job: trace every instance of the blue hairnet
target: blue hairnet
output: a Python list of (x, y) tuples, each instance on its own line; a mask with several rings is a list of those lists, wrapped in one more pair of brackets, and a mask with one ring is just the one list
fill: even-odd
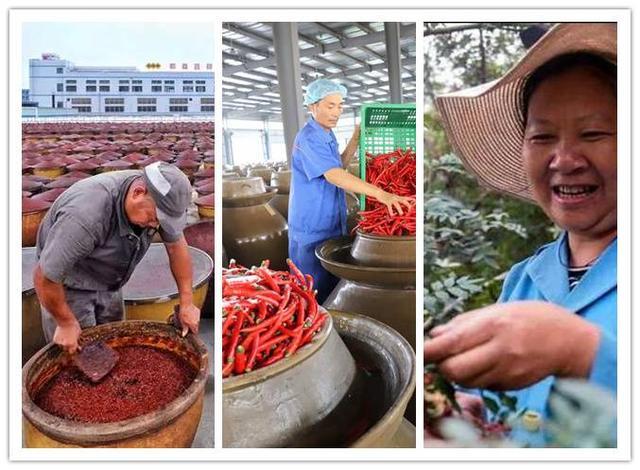
[(337, 93), (341, 94), (343, 98), (347, 96), (347, 90), (344, 86), (325, 78), (321, 78), (314, 81), (308, 85), (304, 98), (304, 105), (309, 105), (317, 102), (329, 95)]

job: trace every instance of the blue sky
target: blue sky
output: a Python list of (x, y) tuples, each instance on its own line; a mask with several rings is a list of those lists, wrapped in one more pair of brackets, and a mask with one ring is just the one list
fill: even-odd
[(214, 32), (212, 23), (113, 22), (109, 23), (87, 22), (32, 22), (23, 24), (22, 39), (22, 88), (28, 88), (28, 61), (32, 58), (39, 58), (43, 52), (55, 52), (63, 59), (69, 60), (79, 66), (136, 66), (142, 69), (147, 62), (170, 63), (214, 63)]

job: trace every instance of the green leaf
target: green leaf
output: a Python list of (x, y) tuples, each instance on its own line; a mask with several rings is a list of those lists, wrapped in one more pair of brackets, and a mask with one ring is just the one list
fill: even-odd
[(497, 401), (496, 401), (490, 397), (483, 395), (482, 397), (485, 407), (493, 414), (498, 414), (500, 407)]

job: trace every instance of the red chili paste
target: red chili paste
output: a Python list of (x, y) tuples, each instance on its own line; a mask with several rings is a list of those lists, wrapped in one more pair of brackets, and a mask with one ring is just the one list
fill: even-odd
[(109, 375), (96, 385), (87, 379), (74, 365), (63, 369), (48, 382), (35, 396), (34, 401), (39, 407), (49, 413), (62, 418), (80, 422), (97, 423), (113, 422), (133, 418), (156, 410), (171, 402), (185, 391), (193, 381), (197, 371), (183, 359), (171, 352), (145, 346), (125, 346), (113, 348), (119, 353), (119, 361)]

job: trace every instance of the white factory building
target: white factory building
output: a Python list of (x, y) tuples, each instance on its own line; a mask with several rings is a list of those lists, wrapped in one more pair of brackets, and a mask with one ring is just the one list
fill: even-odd
[(38, 108), (55, 108), (60, 111), (65, 110), (75, 113), (89, 115), (159, 115), (182, 114), (214, 114), (214, 85), (213, 64), (167, 64), (166, 66), (152, 63), (147, 65), (148, 70), (140, 70), (135, 67), (100, 67), (78, 66), (53, 54), (42, 54), (41, 59), (29, 59), (29, 100), (38, 104)]

